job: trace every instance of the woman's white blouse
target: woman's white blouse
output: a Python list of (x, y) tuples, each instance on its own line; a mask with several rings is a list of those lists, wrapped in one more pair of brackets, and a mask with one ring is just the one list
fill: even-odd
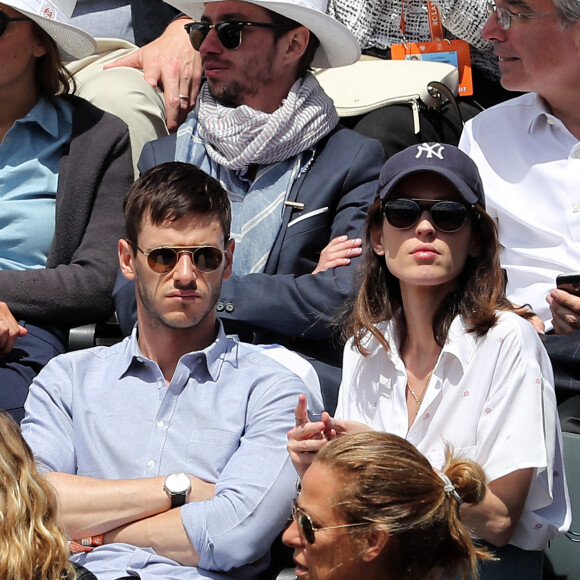
[(371, 353), (365, 358), (348, 342), (344, 350), (343, 373), (336, 413), (336, 417), (359, 421), (379, 430), (396, 434), (409, 440), (426, 456), (435, 468), (443, 468), (446, 444), (451, 446), (455, 454), (475, 461), (483, 467), (489, 482), (520, 469), (534, 467), (535, 472), (522, 516), (510, 543), (524, 549), (542, 551), (550, 538), (567, 530), (572, 519), (562, 460), (562, 443), (553, 384), (553, 372), (546, 351), (531, 324), (513, 313), (501, 313), (495, 326), (482, 338), (468, 332), (460, 316), (452, 322), (447, 339), (436, 364), (420, 409), (409, 430), (406, 400), (407, 373), (397, 348), (392, 321), (377, 325), (392, 347), (387, 353), (372, 336), (365, 344)]

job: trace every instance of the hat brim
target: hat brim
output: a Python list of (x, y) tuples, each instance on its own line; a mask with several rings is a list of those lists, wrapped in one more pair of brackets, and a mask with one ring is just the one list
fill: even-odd
[(63, 52), (77, 59), (83, 58), (92, 54), (95, 50), (97, 45), (95, 40), (91, 35), (72, 25), (42, 17), (36, 14), (20, 9), (17, 10), (33, 21), (44, 30), (55, 42)]
[(425, 166), (415, 166), (405, 169), (392, 178), (386, 183), (379, 188), (378, 195), (382, 200), (388, 199), (393, 190), (402, 180), (411, 175), (418, 173), (434, 173), (440, 175), (448, 180), (456, 189), (461, 196), (467, 203), (472, 204), (480, 203), (476, 193), (475, 193), (470, 185), (454, 172), (442, 167), (426, 164)]
[[(354, 63), (360, 58), (361, 50), (358, 40), (343, 24), (325, 13), (311, 7), (295, 3), (264, 0), (239, 0), (257, 5), (298, 22), (307, 28), (318, 38), (320, 45), (313, 59), (312, 66), (316, 68), (330, 68), (344, 66)], [(169, 4), (186, 14), (191, 15), (194, 6), (216, 2), (221, 2), (226, 0), (164, 0)]]

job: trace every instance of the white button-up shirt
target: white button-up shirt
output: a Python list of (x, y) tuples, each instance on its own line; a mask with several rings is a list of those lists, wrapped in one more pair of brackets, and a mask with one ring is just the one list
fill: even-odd
[(544, 101), (534, 92), (502, 103), (485, 111), (466, 123), (459, 147), (473, 158), (479, 169), (485, 190), (487, 212), (497, 221), (502, 249), (501, 261), (508, 274), (508, 297), (518, 304), (530, 304), (534, 310), (547, 324), (547, 329), (551, 328), (551, 315), (545, 296), (554, 288), (557, 274), (580, 270), (580, 142), (567, 129), (562, 122), (549, 112)]
[(477, 462), (485, 471), (489, 482), (520, 469), (536, 468), (522, 516), (510, 543), (524, 549), (542, 551), (550, 538), (566, 530), (570, 524), (571, 514), (564, 473), (561, 436), (557, 415), (551, 366), (544, 348), (531, 324), (513, 313), (502, 313), (493, 328), (483, 337), (468, 333), (460, 316), (453, 321), (446, 341), (435, 367), (417, 417), (409, 430), (406, 397), (407, 373), (397, 348), (393, 323), (379, 324), (392, 349), (387, 353), (374, 338), (368, 340), (369, 355), (364, 357), (347, 342), (344, 353), (343, 377), (335, 416), (364, 423), (378, 430), (393, 433), (410, 440), (438, 470), (444, 466), (446, 445), (450, 444), (455, 454)]

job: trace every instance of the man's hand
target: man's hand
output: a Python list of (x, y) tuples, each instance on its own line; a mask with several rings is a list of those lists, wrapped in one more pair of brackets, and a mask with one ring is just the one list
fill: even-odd
[(574, 295), (560, 289), (555, 289), (550, 292), (546, 299), (550, 306), (553, 318), (554, 330), (556, 334), (570, 334), (580, 329), (580, 297)]
[[(105, 66), (105, 69), (124, 66), (143, 69), (145, 80), (154, 87), (159, 87), (164, 93), (166, 112), (166, 120), (169, 131), (174, 132), (185, 119), (190, 110), (194, 107), (201, 81), (202, 68), (199, 53), (194, 50), (184, 29), (184, 24), (193, 21), (186, 16), (172, 21), (161, 36), (136, 51)], [(179, 97), (186, 95), (187, 99)]]
[(10, 353), (17, 338), (25, 336), (28, 332), (24, 327), (20, 326), (12, 314), (7, 304), (3, 302), (0, 302), (0, 356), (5, 356)]

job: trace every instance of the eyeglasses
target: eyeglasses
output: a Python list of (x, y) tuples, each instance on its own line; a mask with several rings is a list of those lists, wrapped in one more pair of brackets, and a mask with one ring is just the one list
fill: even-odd
[(256, 27), (287, 31), (293, 29), (272, 23), (265, 23), (233, 20), (212, 24), (201, 22), (192, 22), (185, 25), (184, 27), (189, 36), (190, 41), (194, 49), (198, 51), (209, 33), (211, 29), (215, 29), (219, 40), (223, 47), (229, 50), (235, 50), (241, 45), (242, 39), (242, 30), (246, 27)]
[(221, 265), (226, 251), (210, 245), (189, 247), (175, 246), (165, 246), (154, 249), (149, 252), (145, 252), (135, 244), (133, 244), (143, 255), (147, 257), (147, 262), (150, 268), (155, 272), (161, 274), (167, 273), (173, 270), (180, 259), (181, 255), (186, 254), (190, 256), (193, 263), (197, 270), (207, 273), (217, 270)]
[(296, 500), (293, 500), (292, 507), (292, 514), (294, 520), (300, 528), (307, 542), (313, 544), (315, 540), (315, 532), (326, 530), (335, 529), (369, 525), (366, 523), (357, 523), (347, 524), (317, 528), (314, 526), (310, 516), (303, 511), (297, 504)]
[(498, 22), (504, 30), (508, 30), (511, 25), (511, 17), (522, 18), (531, 18), (550, 15), (555, 15), (559, 14), (558, 12), (538, 13), (516, 13), (512, 12), (506, 8), (497, 6), (494, 2), (487, 2), (486, 5), (488, 18), (495, 12), (497, 15)]
[(430, 218), (434, 226), (441, 231), (449, 233), (457, 231), (462, 227), (473, 210), (473, 206), (467, 206), (459, 202), (451, 201), (400, 198), (386, 201), (383, 211), (385, 216), (390, 225), (398, 229), (408, 229), (416, 225), (419, 221), (423, 212), (427, 210), (430, 212)]
[(29, 20), (29, 18), (23, 17), (10, 17), (4, 12), (0, 11), (0, 36), (2, 36), (6, 31), (9, 23), (15, 21), (24, 21)]

